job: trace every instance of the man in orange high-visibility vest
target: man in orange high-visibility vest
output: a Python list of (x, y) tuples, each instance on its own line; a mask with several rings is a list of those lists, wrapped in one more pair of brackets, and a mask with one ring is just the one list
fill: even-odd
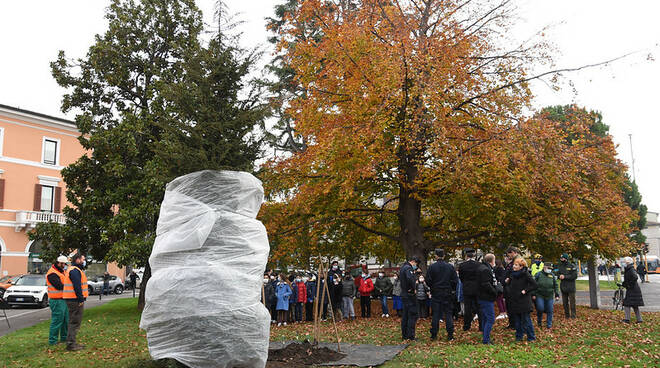
[(66, 281), (65, 271), (64, 269), (68, 259), (64, 256), (59, 256), (52, 266), (46, 274), (46, 280), (48, 291), (49, 306), (51, 310), (51, 321), (49, 335), (49, 344), (54, 345), (58, 343), (58, 336), (60, 342), (65, 343), (67, 336), (69, 318), (67, 305), (63, 298), (63, 288)]
[(81, 324), (83, 315), (84, 303), (86, 299), (89, 295), (88, 291), (87, 278), (83, 270), (86, 266), (85, 255), (77, 254), (72, 257), (72, 263), (65, 273), (65, 281), (63, 291), (63, 299), (66, 301), (69, 313), (69, 318), (67, 342), (67, 350), (75, 351), (84, 349), (84, 346), (76, 343), (76, 336)]

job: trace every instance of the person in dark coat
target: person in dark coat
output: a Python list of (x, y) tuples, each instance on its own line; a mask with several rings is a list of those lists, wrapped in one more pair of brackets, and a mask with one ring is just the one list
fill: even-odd
[(311, 275), (313, 276), (306, 282), (307, 298), (307, 302), (305, 305), (305, 321), (313, 321), (314, 315), (314, 301), (316, 297), (317, 284), (315, 276)]
[(631, 312), (630, 309), (633, 308), (638, 323), (642, 323), (642, 318), (639, 307), (644, 305), (641, 289), (637, 281), (638, 277), (634, 267), (634, 261), (631, 257), (627, 257), (623, 260), (626, 264), (624, 271), (624, 279), (622, 285), (627, 289), (623, 303), (625, 315), (623, 322), (630, 323)]
[(384, 272), (380, 271), (374, 283), (374, 292), (376, 297), (380, 300), (381, 304), (382, 313), (381, 317), (389, 317), (389, 311), (387, 301), (388, 297), (392, 295), (393, 285), (390, 279), (386, 277)]
[(454, 267), (450, 264), (444, 261), (445, 254), (444, 249), (435, 249), (436, 262), (428, 268), (426, 280), (431, 290), (432, 319), (430, 332), (432, 341), (436, 339), (439, 328), (439, 321), (444, 319), (448, 340), (453, 340), (454, 327), (453, 318), (453, 311), (454, 301), (452, 296), (456, 289), (458, 282), (458, 278)]
[(495, 256), (490, 253), (484, 256), (483, 262), (479, 270), (477, 299), (481, 314), (479, 318), (483, 318), (482, 331), (483, 333), (482, 344), (491, 344), (490, 336), (495, 320), (494, 307), (494, 303), (497, 297), (496, 283), (497, 283), (493, 269), (495, 265)]
[(511, 299), (509, 313), (516, 315), (515, 319), (516, 327), (516, 341), (521, 341), (524, 334), (527, 334), (527, 341), (535, 341), (534, 327), (529, 314), (532, 310), (532, 292), (537, 289), (537, 285), (527, 268), (527, 262), (522, 258), (517, 258), (514, 262), (513, 267), (513, 271), (507, 282), (509, 285), (509, 296)]
[(576, 303), (575, 299), (576, 293), (576, 284), (575, 280), (577, 279), (578, 275), (576, 266), (568, 261), (568, 254), (563, 253), (560, 258), (560, 263), (558, 266), (558, 277), (561, 281), (560, 284), (560, 288), (565, 316), (567, 318), (576, 318)]
[[(278, 318), (277, 303), (277, 294), (274, 295), (276, 296), (271, 300), (269, 310), (270, 308), (271, 316), (271, 323), (276, 323)], [(278, 274), (274, 273), (269, 274), (270, 284), (275, 292), (275, 294), (277, 290), (278, 280)]]
[(507, 279), (510, 279), (510, 276), (514, 269), (512, 269), (515, 259), (520, 258), (520, 251), (515, 247), (512, 246), (507, 249), (506, 254), (507, 262), (505, 268), (505, 282), (501, 285), (504, 285), (504, 289), (505, 307), (507, 310), (507, 314), (509, 318), (509, 322), (508, 329), (515, 329), (515, 316), (509, 313), (510, 303), (510, 299), (508, 296), (509, 293)]
[(401, 321), (402, 340), (415, 340), (415, 329), (418, 316), (418, 311), (416, 297), (416, 280), (414, 272), (420, 262), (419, 258), (415, 256), (411, 256), (400, 268), (399, 275), (401, 290), (401, 295), (403, 306), (403, 315)]
[(270, 279), (269, 275), (265, 272), (263, 279), (263, 284), (262, 303), (270, 310), (272, 304), (277, 302), (275, 293), (275, 289)]
[(469, 248), (465, 250), (466, 260), (459, 265), (459, 276), (463, 286), (464, 318), (463, 330), (468, 331), (471, 327), (472, 322), (475, 314), (479, 316), (479, 330), (483, 331), (483, 318), (480, 314), (478, 306), (477, 296), (479, 287), (478, 286), (478, 280), (479, 270), (481, 266), (480, 263), (475, 260), (476, 250)]
[(640, 262), (638, 266), (637, 267), (637, 274), (638, 274), (640, 278), (640, 282), (643, 283), (645, 282), (646, 266), (645, 268), (644, 262), (640, 260)]
[(106, 270), (103, 275), (103, 295), (108, 295), (110, 290), (109, 284), (110, 282), (111, 277), (109, 273)]

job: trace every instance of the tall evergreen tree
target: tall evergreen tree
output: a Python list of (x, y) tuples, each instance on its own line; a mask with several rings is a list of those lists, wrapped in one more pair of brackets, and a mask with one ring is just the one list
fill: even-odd
[[(97, 35), (85, 58), (69, 61), (62, 50), (51, 65), (52, 73), (59, 85), (67, 89), (62, 105), (63, 112), (77, 111), (75, 122), (81, 133), (79, 140), (87, 154), (61, 171), (67, 187), (66, 196), (71, 205), (65, 208), (66, 225), (45, 224), (38, 227), (30, 237), (45, 241), (44, 254), (46, 259), (75, 250), (88, 254), (95, 260), (147, 267), (143, 283), (150, 277), (148, 260), (154, 240), (157, 221), (166, 183), (178, 176), (198, 170), (227, 168), (251, 171), (260, 152), (260, 143), (254, 134), (256, 126), (263, 124), (266, 111), (255, 92), (246, 92), (246, 79), (256, 56), (238, 47), (235, 39), (223, 35), (221, 31), (205, 45), (200, 39), (203, 28), (202, 15), (193, 0), (156, 0), (141, 2), (130, 0), (113, 0), (105, 15), (110, 25), (105, 34)], [(140, 296), (142, 306), (143, 290)]]

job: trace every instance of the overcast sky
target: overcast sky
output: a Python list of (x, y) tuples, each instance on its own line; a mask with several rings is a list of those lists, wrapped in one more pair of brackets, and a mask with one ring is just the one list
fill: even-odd
[[(554, 58), (558, 67), (575, 67), (599, 62), (632, 52), (638, 53), (609, 66), (591, 69), (566, 75), (574, 86), (555, 92), (543, 83), (535, 83), (536, 106), (576, 103), (601, 112), (617, 144), (620, 158), (630, 166), (631, 162), (629, 134), (633, 137), (636, 179), (649, 210), (660, 211), (660, 166), (657, 161), (660, 151), (660, 117), (657, 111), (660, 104), (660, 25), (657, 18), (660, 13), (660, 0), (615, 1), (611, 0), (518, 0), (520, 20), (514, 37), (523, 40), (546, 26), (553, 25), (546, 35), (559, 51)], [(49, 62), (55, 59), (58, 50), (65, 50), (69, 57), (82, 57), (92, 42), (95, 34), (104, 32), (107, 25), (103, 17), (108, 1), (96, 0), (38, 1), (0, 1), (0, 103), (56, 116), (71, 118), (62, 114), (59, 109), (63, 92), (50, 75)], [(227, 0), (230, 11), (237, 14), (245, 22), (241, 27), (244, 45), (268, 47), (264, 18), (272, 15), (273, 6), (285, 0)], [(215, 1), (197, 0), (198, 4), (205, 14), (206, 22), (211, 23)], [(658, 60), (649, 59), (650, 54)]]

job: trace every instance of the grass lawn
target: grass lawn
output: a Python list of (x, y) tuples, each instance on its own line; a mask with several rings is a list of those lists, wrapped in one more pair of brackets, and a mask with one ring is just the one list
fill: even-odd
[[(640, 325), (626, 325), (619, 323), (624, 312), (596, 311), (578, 306), (578, 320), (564, 320), (561, 314), (555, 316), (555, 328), (550, 331), (536, 328), (538, 341), (531, 343), (515, 342), (513, 331), (504, 329), (506, 320), (496, 321), (492, 339), (495, 345), (483, 346), (475, 326), (471, 332), (457, 331), (455, 341), (446, 343), (443, 329), (437, 342), (430, 342), (428, 334), (430, 320), (420, 320), (417, 329), (419, 339), (384, 367), (423, 367), (427, 366), (448, 367), (458, 366), (465, 367), (500, 366), (504, 367), (551, 366), (592, 367), (611, 366), (652, 367), (660, 363), (660, 313), (642, 312), (646, 322)], [(79, 352), (67, 352), (62, 344), (50, 349), (47, 344), (48, 320), (0, 338), (0, 367), (175, 367), (170, 362), (153, 362), (148, 355), (145, 333), (138, 329), (139, 317), (135, 299), (120, 299), (86, 311), (78, 340), (88, 348)], [(377, 317), (367, 320), (359, 320), (339, 323), (340, 335), (343, 341), (355, 343), (400, 344), (399, 320), (395, 318), (385, 319)], [(306, 340), (312, 334), (310, 323), (271, 328), (271, 340)], [(331, 323), (325, 322), (322, 326), (322, 340), (334, 342), (334, 330)]]
[[(617, 290), (618, 286), (617, 288), (615, 281), (605, 281), (601, 280), (600, 283), (600, 290)], [(588, 291), (589, 289), (589, 280), (576, 280), (576, 290), (579, 291)]]

